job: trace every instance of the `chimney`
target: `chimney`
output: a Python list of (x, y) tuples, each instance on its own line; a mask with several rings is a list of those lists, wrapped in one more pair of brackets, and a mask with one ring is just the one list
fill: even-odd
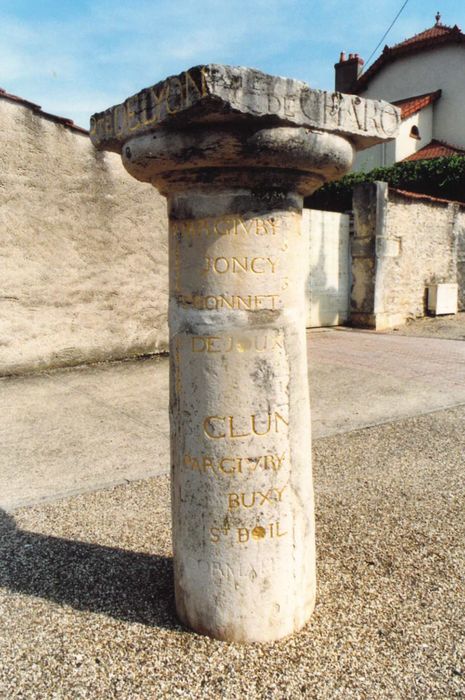
[(350, 93), (355, 90), (357, 80), (361, 74), (364, 63), (363, 59), (360, 58), (358, 54), (350, 53), (348, 58), (346, 58), (345, 53), (341, 51), (339, 62), (335, 64), (335, 90), (339, 92)]

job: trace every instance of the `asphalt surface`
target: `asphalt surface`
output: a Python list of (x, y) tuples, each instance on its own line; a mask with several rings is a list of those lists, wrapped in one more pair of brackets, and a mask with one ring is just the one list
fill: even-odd
[[(6, 510), (152, 476), (168, 472), (169, 462), (168, 387), (168, 358), (153, 358), (145, 361), (113, 363), (0, 380), (0, 507)], [(465, 403), (465, 342), (456, 339), (405, 337), (344, 329), (326, 329), (308, 333), (309, 372), (312, 412), (312, 430), (314, 439)]]

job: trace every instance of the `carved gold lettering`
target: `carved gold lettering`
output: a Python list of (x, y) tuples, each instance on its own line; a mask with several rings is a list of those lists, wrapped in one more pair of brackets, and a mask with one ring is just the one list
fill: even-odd
[(255, 351), (258, 353), (271, 352), (278, 348), (283, 349), (283, 340), (281, 336), (270, 334), (264, 334), (262, 335), (239, 335), (235, 336), (231, 335), (219, 336), (191, 336), (191, 346), (192, 352), (197, 353), (205, 352), (210, 353), (228, 353), (234, 351), (241, 353), (251, 351)]
[(295, 103), (296, 97), (294, 96), (285, 96), (284, 99), (284, 114), (287, 116), (295, 116)]
[(225, 417), (215, 416), (209, 416), (203, 421), (203, 426), (204, 432), (207, 437), (211, 439), (219, 439), (226, 438), (226, 432), (218, 434), (216, 432), (215, 424), (218, 422), (223, 422), (227, 419)]
[(187, 294), (177, 294), (176, 296), (179, 303), (183, 306), (188, 307), (192, 307), (199, 310), (217, 310), (221, 309), (234, 310), (242, 310), (253, 311), (266, 309), (269, 310), (277, 310), (280, 298), (279, 294), (239, 295), (234, 295), (222, 294), (217, 296), (213, 295)]
[(401, 120), (398, 112), (393, 105), (389, 104), (384, 104), (381, 110), (380, 122), (383, 132), (388, 136), (395, 135)]
[(175, 114), (181, 110), (184, 106), (183, 91), (183, 85), (181, 81), (178, 77), (174, 77), (167, 81), (165, 94), (166, 108), (167, 114)]
[(251, 532), (252, 536), (253, 539), (258, 540), (265, 538), (266, 534), (266, 529), (262, 526), (257, 526), (253, 528)]
[[(254, 219), (244, 220), (239, 217), (212, 217), (214, 218), (196, 219), (188, 219), (171, 222), (170, 227), (171, 233), (191, 236), (191, 237), (204, 235), (209, 236), (221, 236), (225, 235), (244, 236), (253, 236), (276, 235), (279, 223), (274, 217), (267, 219)], [(158, 108), (164, 98), (161, 94), (153, 98)]]
[(250, 436), (251, 432), (246, 428), (246, 432), (240, 432), (241, 429), (237, 428), (237, 423), (238, 421), (236, 417), (236, 424), (233, 416), (228, 416), (229, 437), (234, 438), (241, 438)]
[(268, 93), (268, 110), (272, 113), (278, 114), (280, 112), (281, 108), (281, 103), (279, 99), (276, 95), (272, 93)]
[[(190, 567), (192, 571), (196, 568), (200, 571), (214, 575), (219, 579), (226, 579), (230, 581), (236, 581), (245, 578), (252, 581), (257, 579), (258, 575), (270, 575), (275, 569), (275, 560), (269, 557), (261, 558), (253, 563), (240, 561), (236, 562), (234, 566), (223, 561), (219, 561), (202, 559), (197, 556), (190, 558)], [(222, 529), (218, 527), (210, 529), (220, 536)]]
[[(300, 93), (300, 107), (304, 115), (313, 122), (319, 121), (322, 104), (321, 106), (321, 100), (322, 98), (321, 93), (307, 89), (303, 89)], [(326, 111), (324, 108), (323, 120), (325, 124), (326, 118)], [(327, 93), (323, 93), (323, 99), (324, 99)]]
[(198, 98), (204, 96), (206, 89), (206, 85), (203, 72), (201, 74), (202, 79), (202, 83), (200, 89), (199, 88), (189, 71), (186, 71), (184, 75), (185, 77), (185, 85), (186, 107), (196, 102)]
[(238, 494), (232, 493), (228, 495), (228, 504), (229, 510), (232, 510), (240, 507), (240, 502)]
[(243, 297), (239, 295), (237, 295), (238, 310), (240, 308), (241, 308), (249, 310), (252, 310), (252, 295), (248, 295), (248, 297)]
[(113, 118), (113, 126), (115, 134), (118, 135), (124, 132), (125, 126), (125, 111), (123, 105), (119, 105), (114, 109)]
[(223, 218), (225, 219), (214, 220), (213, 228), (216, 234), (221, 235), (225, 235), (229, 233), (231, 228), (234, 228), (234, 218)]
[(134, 131), (140, 128), (140, 123), (138, 120), (136, 113), (136, 97), (131, 97), (126, 100), (125, 105), (125, 112), (126, 126), (129, 131)]
[(280, 433), (283, 425), (288, 426), (288, 421), (278, 412), (259, 415), (254, 414), (246, 418), (242, 418), (231, 416), (209, 416), (204, 419), (203, 424), (203, 428), (205, 436), (211, 439), (239, 439), (253, 435), (261, 437), (270, 433)]
[[(188, 469), (205, 474), (210, 474), (218, 478), (225, 477), (230, 477), (234, 475), (251, 474), (259, 470), (267, 471), (271, 470), (277, 473), (282, 468), (286, 458), (286, 454), (284, 451), (281, 455), (275, 454), (268, 454), (250, 458), (238, 456), (229, 455), (218, 458), (205, 455), (196, 457), (186, 452), (183, 458), (183, 465)], [(210, 426), (209, 431), (214, 433), (214, 427)]]
[(374, 129), (377, 132), (379, 132), (380, 128), (379, 114), (378, 103), (372, 100), (367, 100), (365, 103), (365, 126), (366, 130)]
[(280, 522), (276, 521), (265, 526), (261, 525), (257, 525), (251, 529), (244, 527), (237, 528), (237, 543), (246, 543), (251, 539), (257, 541), (267, 538), (270, 539), (283, 537), (287, 535), (287, 532), (282, 532), (281, 529)]
[(210, 527), (210, 532), (211, 542), (216, 543), (220, 540), (220, 529), (216, 527), (212, 527), (211, 529)]
[(113, 136), (113, 128), (112, 111), (107, 111), (104, 118), (105, 132), (107, 136)]
[(364, 123), (363, 104), (361, 98), (343, 95), (338, 97), (338, 126), (345, 126), (349, 128), (354, 127), (360, 129), (364, 129)]
[(246, 528), (237, 528), (238, 540), (238, 542), (243, 543), (248, 541), (249, 537), (249, 530)]
[(270, 271), (274, 275), (276, 268), (276, 260), (272, 258), (259, 256), (251, 258), (246, 256), (242, 258), (234, 257), (229, 258), (225, 257), (216, 257), (218, 258), (205, 257), (202, 273), (206, 274), (211, 271), (219, 274), (249, 272), (256, 274), (264, 274)]
[(242, 508), (249, 509), (256, 506), (261, 507), (267, 503), (272, 504), (282, 502), (282, 497), (287, 485), (285, 485), (280, 489), (275, 487), (270, 489), (265, 492), (259, 491), (254, 491), (250, 493), (243, 492), (237, 493), (233, 492), (228, 494), (228, 510), (236, 510)]
[(229, 458), (225, 457), (220, 460), (219, 465), (219, 471), (225, 474), (242, 473), (242, 458)]

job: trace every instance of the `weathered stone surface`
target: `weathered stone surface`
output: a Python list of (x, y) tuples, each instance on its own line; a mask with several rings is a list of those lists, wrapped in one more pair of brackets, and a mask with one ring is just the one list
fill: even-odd
[(457, 283), (461, 285), (461, 250), (463, 246), (463, 208), (456, 203), (389, 190), (386, 183), (378, 182), (359, 185), (354, 189), (354, 234), (351, 251), (352, 263), (351, 320), (353, 325), (367, 326), (382, 330), (395, 327), (405, 323), (410, 318), (426, 315), (426, 286), (438, 283)]
[(209, 64), (194, 67), (176, 76), (172, 76), (128, 98), (125, 102), (93, 116), (91, 120), (91, 137), (96, 147), (120, 152), (123, 144), (133, 136), (151, 132), (158, 127), (184, 127), (189, 125), (240, 122), (253, 122), (257, 128), (260, 121), (271, 126), (296, 125), (348, 136), (358, 150), (369, 147), (396, 134), (400, 119), (400, 110), (383, 100), (366, 100), (358, 96), (312, 89), (304, 82), (270, 75), (248, 68)]
[(18, 103), (0, 99), (1, 142), (3, 163), (0, 175), (1, 243), (0, 248), (0, 375), (16, 374), (64, 366), (117, 359), (163, 351), (168, 347), (167, 309), (168, 305), (167, 275), (168, 271), (166, 203), (151, 187), (140, 185), (126, 173), (117, 155), (96, 153), (87, 134), (74, 132)]
[(298, 209), (300, 197), (291, 196), (261, 203), (266, 212), (256, 213), (257, 199), (242, 192), (218, 198), (218, 194), (176, 195), (170, 205), (171, 304), (170, 317), (172, 372), (171, 394), (173, 529), (177, 610), (182, 620), (195, 629), (220, 638), (239, 641), (264, 641), (288, 635), (305, 624), (313, 609), (315, 597), (313, 503), (310, 461), (310, 430), (304, 326), (304, 267), (299, 264), (305, 251)]
[(126, 169), (141, 181), (150, 182), (168, 197), (170, 281), (170, 397), (173, 534), (176, 605), (180, 619), (195, 630), (221, 639), (244, 642), (276, 640), (301, 628), (311, 615), (315, 601), (315, 557), (310, 428), (305, 327), (306, 250), (301, 230), (302, 198), (327, 181), (341, 176), (350, 168), (355, 149), (395, 134), (399, 112), (387, 105), (313, 91), (303, 83), (265, 75), (257, 71), (209, 65), (196, 68), (163, 82), (92, 119), (92, 138), (98, 147), (120, 151)]

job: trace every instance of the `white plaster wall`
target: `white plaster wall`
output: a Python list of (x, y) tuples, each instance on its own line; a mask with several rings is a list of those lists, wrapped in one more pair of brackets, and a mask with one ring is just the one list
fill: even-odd
[[(433, 139), (433, 104), (429, 106), (401, 122), (398, 135), (396, 139), (387, 143), (377, 145), (363, 151), (357, 152), (352, 171), (356, 172), (359, 171), (368, 172), (373, 169), (379, 167), (392, 165), (396, 162), (400, 161), (424, 147)], [(420, 140), (410, 137), (411, 130), (414, 125), (418, 127), (421, 136)]]
[(350, 273), (349, 246), (349, 215), (333, 212), (303, 209), (302, 228), (308, 251), (308, 269), (306, 285), (306, 327), (314, 327), (340, 325), (347, 321), (349, 316)]
[[(425, 146), (430, 143), (433, 137), (433, 105), (430, 105), (419, 112), (404, 120), (401, 125), (398, 136), (395, 142), (395, 162), (400, 161), (409, 156), (415, 153)], [(420, 134), (420, 139), (411, 138), (410, 133), (413, 126), (417, 126)]]
[(167, 251), (165, 202), (152, 187), (135, 181), (125, 172), (117, 155), (97, 153), (87, 137), (37, 115), (24, 106), (0, 99), (2, 166), (0, 177), (0, 375), (88, 362), (122, 358), (165, 350), (167, 346)]
[(369, 83), (366, 90), (360, 93), (364, 98), (382, 98), (390, 102), (442, 89), (442, 95), (434, 106), (434, 120), (433, 137), (461, 147), (465, 149), (465, 121), (462, 117), (465, 106), (465, 45), (452, 45), (440, 47), (397, 59), (383, 68)]
[(353, 172), (368, 172), (376, 168), (392, 165), (396, 159), (396, 139), (388, 142), (380, 144), (356, 153), (356, 155), (352, 169)]

